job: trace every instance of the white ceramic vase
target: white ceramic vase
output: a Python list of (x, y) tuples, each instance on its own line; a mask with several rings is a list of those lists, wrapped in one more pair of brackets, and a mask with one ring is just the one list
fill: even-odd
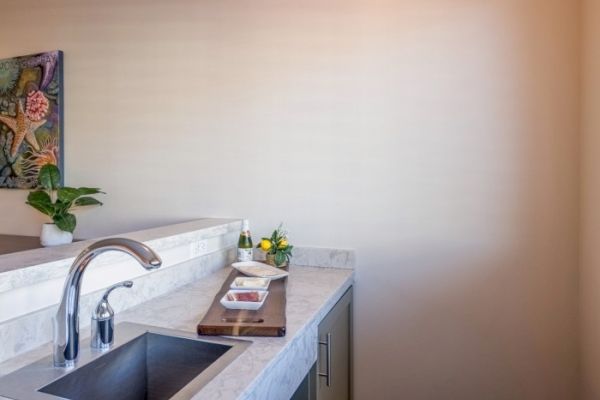
[(51, 223), (45, 223), (42, 227), (40, 238), (41, 245), (45, 247), (57, 246), (59, 245), (71, 243), (73, 240), (73, 235), (72, 233), (60, 230), (55, 224)]

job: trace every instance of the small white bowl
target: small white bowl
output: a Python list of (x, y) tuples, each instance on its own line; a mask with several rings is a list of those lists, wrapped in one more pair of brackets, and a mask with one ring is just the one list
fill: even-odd
[[(269, 291), (249, 290), (230, 290), (221, 298), (220, 302), (224, 307), (228, 309), (245, 310), (257, 310), (262, 307), (268, 295)], [(234, 296), (239, 293), (243, 293), (246, 292), (254, 292), (258, 293), (259, 301), (247, 301), (229, 300), (228, 297), (229, 294)]]
[(265, 278), (247, 277), (238, 277), (230, 284), (231, 289), (244, 290), (267, 290), (270, 283), (270, 279)]

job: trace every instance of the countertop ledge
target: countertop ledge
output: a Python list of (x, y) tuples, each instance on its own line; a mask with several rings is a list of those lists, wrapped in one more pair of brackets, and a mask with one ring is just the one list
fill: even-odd
[[(352, 284), (354, 279), (354, 271), (350, 269), (291, 266), (287, 290), (287, 329), (285, 337), (243, 337), (238, 339), (250, 340), (253, 344), (192, 398), (196, 400), (277, 399), (288, 397), (292, 394), (316, 358), (317, 327), (319, 323)], [(116, 315), (116, 323), (127, 321), (191, 332), (195, 332), (197, 324), (208, 309), (214, 297), (231, 271), (231, 267), (226, 267), (178, 290), (139, 305)], [(49, 354), (52, 345), (48, 344), (0, 364), (0, 376), (9, 373)], [(89, 332), (82, 332), (82, 338), (89, 336)]]
[[(83, 250), (91, 244), (106, 237), (101, 237), (60, 246), (36, 249), (0, 255), (0, 293), (58, 278), (64, 279), (74, 259)], [(188, 246), (192, 243), (198, 243), (203, 240), (226, 234), (239, 234), (241, 220), (234, 219), (204, 218), (197, 220), (127, 233), (114, 235), (110, 237), (123, 237), (143, 242), (157, 251), (162, 252), (178, 246)], [(107, 265), (130, 260), (126, 255), (116, 252), (112, 252), (103, 255), (94, 261), (94, 265)], [(197, 254), (193, 255), (190, 249), (186, 259), (203, 255), (202, 250), (198, 249)]]
[(65, 263), (70, 264), (75, 257), (84, 249), (94, 242), (111, 237), (124, 237), (143, 242), (150, 242), (156, 240), (164, 240), (171, 237), (179, 238), (184, 235), (188, 235), (200, 231), (214, 229), (223, 229), (232, 224), (237, 230), (241, 220), (237, 219), (213, 218), (203, 218), (192, 221), (141, 230), (130, 232), (125, 232), (108, 236), (85, 240), (59, 246), (26, 250), (0, 255), (0, 274), (16, 270), (21, 270), (33, 267), (38, 267), (48, 265), (54, 267), (56, 263)]

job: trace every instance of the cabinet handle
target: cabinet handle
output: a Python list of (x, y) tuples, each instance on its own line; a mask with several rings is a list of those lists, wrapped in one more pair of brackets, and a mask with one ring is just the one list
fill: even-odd
[(326, 378), (326, 383), (327, 387), (330, 387), (331, 383), (331, 333), (327, 333), (326, 337), (326, 341), (319, 341), (319, 344), (322, 345), (326, 346), (326, 373), (323, 373), (319, 372), (318, 375)]

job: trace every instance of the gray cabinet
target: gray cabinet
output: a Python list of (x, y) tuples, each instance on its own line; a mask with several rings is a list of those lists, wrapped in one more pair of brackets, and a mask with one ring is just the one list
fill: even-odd
[(293, 396), (291, 400), (351, 400), (352, 383), (351, 385), (352, 366), (352, 287), (346, 292), (321, 322), (318, 329), (319, 342), (315, 344), (318, 348), (318, 356), (317, 361), (311, 369)]
[(300, 385), (290, 400), (316, 400), (316, 382), (317, 378), (316, 367), (316, 363), (315, 363)]
[(350, 400), (351, 386), (351, 354), (352, 292), (351, 287), (322, 321), (319, 326), (319, 348), (316, 369), (317, 374), (316, 387), (316, 400)]

